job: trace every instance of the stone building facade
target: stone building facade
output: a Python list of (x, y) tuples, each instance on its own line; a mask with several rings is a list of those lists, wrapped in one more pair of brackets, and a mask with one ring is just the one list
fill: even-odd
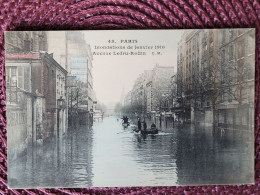
[(172, 99), (171, 82), (171, 78), (174, 74), (174, 67), (172, 66), (162, 66), (156, 65), (152, 72), (149, 83), (150, 86), (151, 84), (150, 90), (146, 92), (151, 94), (150, 95), (151, 99), (150, 102), (151, 112), (158, 111), (162, 112), (163, 111), (170, 111), (170, 109), (172, 105)]
[[(35, 71), (32, 75), (35, 81), (40, 74), (42, 79), (40, 79), (37, 81), (34, 87), (36, 93), (42, 94), (45, 99), (46, 103), (45, 110), (45, 119), (47, 127), (43, 135), (45, 138), (50, 137), (57, 136), (61, 136), (66, 133), (68, 128), (67, 123), (68, 118), (67, 113), (68, 106), (67, 105), (67, 96), (66, 85), (67, 71), (53, 59), (51, 55), (45, 52), (40, 52), (40, 56), (43, 62), (34, 67)], [(59, 100), (62, 105), (63, 106), (59, 106)]]
[[(7, 123), (8, 145), (8, 158), (12, 160), (13, 159), (24, 151), (28, 145), (35, 143), (38, 138), (40, 138), (41, 133), (39, 127), (43, 124), (42, 118), (36, 114), (36, 110), (39, 105), (41, 98), (32, 92), (31, 74), (32, 68), (32, 64), (39, 62), (39, 57), (35, 55), (20, 55), (18, 60), (17, 57), (10, 56), (6, 54), (6, 65), (5, 69), (6, 73), (6, 88), (7, 110)], [(38, 128), (36, 127), (38, 124)]]
[(43, 31), (19, 31), (15, 32), (6, 32), (5, 40), (6, 48), (5, 52), (8, 54), (27, 53), (31, 52), (46, 51), (47, 49), (47, 33)]
[(125, 98), (126, 106), (130, 107), (130, 110), (142, 118), (147, 118), (151, 119), (157, 117), (161, 114), (165, 115), (165, 113), (170, 112), (173, 105), (173, 96), (174, 92), (172, 87), (173, 83), (172, 82), (174, 75), (174, 66), (166, 66), (168, 67), (156, 65), (153, 70), (146, 70), (142, 73), (139, 76), (135, 81), (134, 85), (131, 91), (127, 93)]
[[(11, 158), (22, 152), (28, 144), (41, 143), (49, 138), (66, 133), (67, 125), (66, 127), (67, 116), (66, 114), (62, 115), (57, 114), (60, 112), (66, 113), (66, 104), (65, 100), (67, 95), (65, 85), (67, 72), (55, 61), (51, 55), (42, 51), (47, 49), (47, 37), (45, 32), (7, 32), (5, 37), (6, 39), (6, 83), (7, 105), (7, 120), (9, 139), (8, 140), (9, 154)], [(64, 100), (62, 109), (58, 107), (58, 99), (62, 98)], [(59, 74), (62, 78), (62, 83), (57, 83)], [(60, 120), (61, 126), (56, 122)], [(62, 93), (58, 95), (58, 91), (62, 91)]]
[[(139, 76), (135, 81), (134, 85), (131, 91), (131, 105), (134, 109), (134, 111), (136, 114), (144, 116), (145, 113), (146, 115), (147, 109), (146, 105), (147, 99), (147, 93), (146, 84), (148, 81), (150, 77), (151, 73), (152, 72), (147, 70), (145, 71), (139, 75)], [(126, 95), (126, 98), (124, 99), (129, 99)]]
[(254, 40), (255, 36), (255, 32), (254, 29), (242, 29), (230, 30), (226, 29), (221, 31), (220, 50), (220, 68), (222, 73), (221, 78), (221, 90), (219, 99), (218, 110), (218, 120), (219, 126), (224, 128), (241, 129), (239, 128), (248, 129), (253, 129), (254, 119), (254, 93), (255, 73), (254, 69), (255, 63), (255, 44)]
[[(196, 121), (198, 123), (211, 124), (213, 121), (213, 113), (212, 108), (216, 103), (216, 98), (212, 95), (218, 93), (214, 84), (218, 84), (219, 76), (217, 72), (218, 53), (219, 43), (217, 30), (192, 30), (186, 32), (182, 37), (178, 45), (177, 68), (177, 87), (178, 105), (176, 108), (176, 112), (180, 120), (193, 123)], [(215, 89), (214, 93), (209, 92)]]
[[(48, 51), (54, 54), (54, 59), (61, 63), (64, 69), (68, 71), (69, 80), (72, 79), (69, 83), (73, 83), (73, 86), (67, 86), (68, 92), (68, 97), (67, 101), (69, 106), (68, 115), (72, 116), (75, 110), (71, 109), (76, 107), (77, 113), (81, 112), (80, 116), (83, 117), (80, 121), (86, 121), (85, 118), (87, 118), (87, 121), (91, 122), (91, 117), (93, 110), (94, 99), (93, 86), (92, 67), (93, 69), (92, 61), (93, 59), (90, 46), (86, 43), (85, 38), (83, 32), (68, 31), (67, 32), (64, 31), (60, 32), (48, 32)], [(70, 117), (70, 123), (73, 119)]]
[[(194, 124), (207, 125), (216, 125), (221, 124), (226, 127), (227, 123), (234, 125), (235, 120), (230, 122), (230, 118), (236, 118), (234, 115), (238, 97), (244, 93), (247, 85), (249, 94), (252, 94), (252, 82), (253, 76), (248, 81), (246, 75), (253, 75), (253, 68), (254, 64), (252, 59), (254, 58), (253, 41), (254, 35), (251, 29), (232, 29), (228, 30), (224, 29), (219, 30), (214, 29), (210, 30), (192, 30), (184, 33), (178, 45), (177, 66), (177, 95), (178, 103), (175, 107), (175, 111), (181, 121), (186, 122), (190, 122)], [(243, 96), (246, 101), (252, 102), (249, 97)], [(246, 53), (242, 45), (246, 45)], [(241, 66), (251, 68), (242, 69)], [(232, 113), (230, 116), (228, 109)]]

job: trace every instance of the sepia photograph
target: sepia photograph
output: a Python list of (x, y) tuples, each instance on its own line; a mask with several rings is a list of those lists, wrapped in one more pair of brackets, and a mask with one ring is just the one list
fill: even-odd
[(7, 129), (8, 187), (12, 189), (106, 187), (143, 186), (221, 185), (236, 184), (254, 184), (254, 179), (255, 73), (255, 28), (234, 28), (230, 29), (155, 30), (40, 31), (5, 31), (5, 71), (7, 114)]

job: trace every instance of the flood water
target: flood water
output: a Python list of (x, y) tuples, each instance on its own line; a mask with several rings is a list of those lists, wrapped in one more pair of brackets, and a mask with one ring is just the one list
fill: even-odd
[(15, 161), (8, 164), (8, 178), (9, 186), (13, 188), (60, 187), (121, 186), (160, 186), (183, 185), (208, 184), (228, 184), (253, 183), (254, 179), (253, 140), (253, 134), (246, 131), (234, 132), (216, 132), (209, 128), (196, 128), (191, 126), (181, 127), (177, 127), (168, 133), (160, 132), (156, 135), (151, 135), (143, 136), (132, 131), (131, 127), (123, 128), (121, 122), (115, 117), (107, 117), (102, 121), (94, 123), (92, 128), (83, 127), (70, 129), (67, 136), (62, 139), (50, 141), (32, 148), (28, 147), (27, 152)]

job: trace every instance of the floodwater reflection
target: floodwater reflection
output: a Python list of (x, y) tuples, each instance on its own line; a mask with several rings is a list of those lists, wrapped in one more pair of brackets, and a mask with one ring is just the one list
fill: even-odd
[(10, 162), (11, 169), (8, 172), (9, 185), (17, 188), (54, 187), (83, 187), (94, 186), (98, 187), (105, 186), (156, 186), (208, 184), (225, 184), (252, 183), (254, 179), (253, 154), (253, 132), (230, 132), (220, 133), (208, 128), (196, 128), (192, 126), (179, 127), (168, 133), (159, 132), (159, 134), (143, 136), (132, 131), (130, 127), (124, 129), (120, 122), (114, 117), (107, 117), (102, 121), (95, 123), (92, 128), (75, 128), (69, 131), (68, 137), (55, 142), (51, 141), (40, 146), (32, 148), (28, 148), (27, 154), (20, 158), (15, 162)]
[(94, 127), (93, 136), (94, 141), (93, 148), (93, 186), (129, 186), (174, 185), (217, 184), (252, 183), (254, 178), (253, 155), (253, 132), (225, 132), (225, 134), (221, 134), (210, 128), (196, 128), (190, 125), (183, 127), (175, 128), (171, 133), (165, 133), (161, 132), (157, 135), (150, 135), (144, 136), (134, 133), (130, 128), (124, 129), (119, 121), (117, 123), (115, 118), (111, 117), (105, 119), (103, 123), (96, 124)]
[(81, 127), (68, 130), (68, 136), (55, 140), (50, 140), (42, 144), (37, 144), (32, 147), (28, 147), (26, 154), (13, 162), (9, 162), (8, 179), (9, 188), (17, 188), (58, 187), (73, 187), (92, 186), (92, 128)]

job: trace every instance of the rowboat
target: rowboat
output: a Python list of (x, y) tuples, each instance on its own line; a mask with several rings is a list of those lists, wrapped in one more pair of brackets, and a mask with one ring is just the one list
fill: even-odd
[(156, 129), (151, 129), (141, 130), (133, 129), (134, 132), (139, 133), (140, 132), (142, 134), (158, 134), (158, 129), (154, 128)]
[(147, 129), (145, 130), (141, 130), (141, 134), (158, 134), (158, 129)]
[(122, 126), (125, 128), (129, 126), (129, 123), (122, 123)]

